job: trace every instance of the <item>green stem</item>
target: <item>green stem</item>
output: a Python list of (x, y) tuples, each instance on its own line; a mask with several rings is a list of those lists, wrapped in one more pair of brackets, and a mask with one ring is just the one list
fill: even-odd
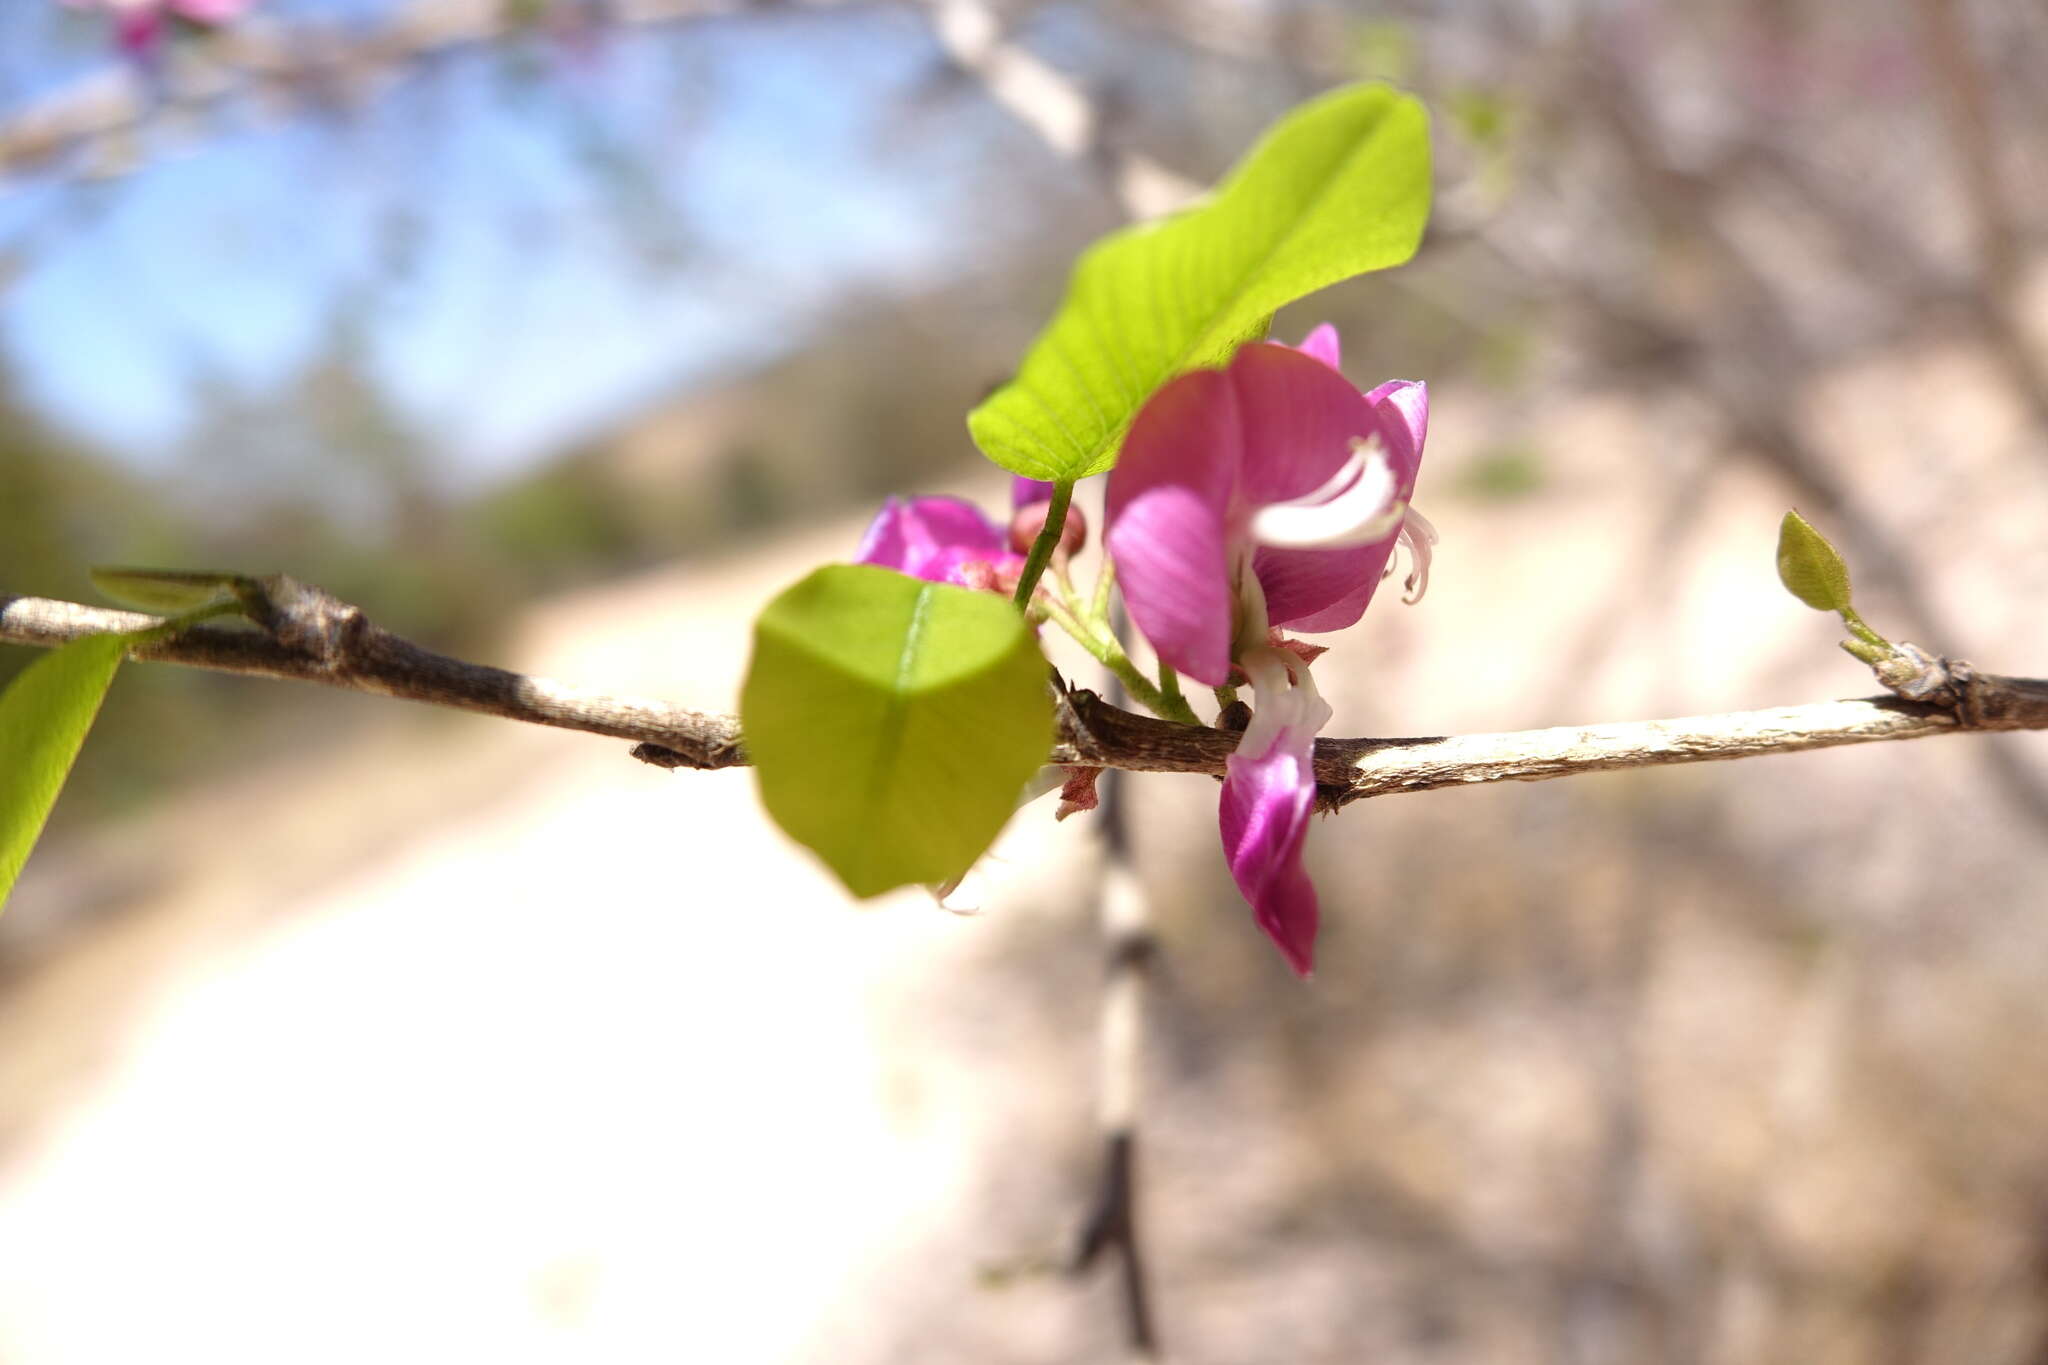
[(1159, 675), (1160, 689), (1165, 696), (1176, 701), (1184, 701), (1177, 672), (1163, 660), (1159, 660)]
[(1889, 653), (1892, 648), (1890, 642), (1870, 628), (1853, 608), (1845, 606), (1839, 610), (1839, 615), (1850, 632), (1865, 644), (1878, 647)]
[(1111, 591), (1116, 579), (1116, 563), (1104, 549), (1090, 609), (1090, 621), (1106, 629), (1109, 619), (1109, 606)]
[(1044, 524), (1031, 547), (1013, 599), (1021, 608), (1030, 602), (1054, 550), (1059, 545), (1074, 486), (1072, 480), (1055, 481)]
[(1118, 678), (1132, 698), (1163, 718), (1193, 723), (1195, 718), (1182, 702), (1180, 710), (1186, 715), (1176, 713), (1168, 700), (1120, 650), (1111, 650), (1098, 657)]
[(1114, 638), (1094, 629), (1076, 617), (1070, 602), (1053, 595), (1039, 600), (1050, 619), (1068, 633), (1092, 656), (1115, 674), (1133, 699), (1163, 718), (1194, 724), (1200, 722), (1183, 698), (1166, 695), (1137, 669)]
[(1154, 707), (1155, 712), (1165, 718), (1189, 724), (1203, 724), (1182, 693), (1177, 672), (1162, 661), (1160, 665), (1160, 694), (1165, 708)]

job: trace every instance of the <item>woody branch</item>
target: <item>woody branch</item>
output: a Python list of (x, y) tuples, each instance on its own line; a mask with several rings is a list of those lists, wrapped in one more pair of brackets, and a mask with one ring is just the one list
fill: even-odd
[[(1316, 744), (1316, 770), (1325, 806), (1335, 808), (1366, 797), (1503, 781), (1535, 781), (1605, 770), (1731, 759), (1984, 730), (2048, 730), (2048, 681), (1981, 673), (1962, 663), (1948, 663), (1946, 685), (1927, 702), (1876, 696), (1702, 716), (1492, 733), (1398, 738), (1324, 738)], [(614, 695), (437, 654), (376, 626), (356, 607), (286, 579), (273, 593), (270, 617), (262, 630), (202, 625), (134, 650), (135, 658), (255, 676), (294, 679), (637, 742), (637, 755), (662, 766), (718, 769), (747, 763), (737, 717), (695, 711), (663, 700)], [(1062, 696), (1047, 760), (1129, 770), (1221, 774), (1240, 737), (1225, 730), (1166, 721), (1127, 712), (1078, 689)], [(88, 635), (139, 631), (166, 624), (160, 617), (41, 598), (0, 596), (0, 642), (52, 648)]]

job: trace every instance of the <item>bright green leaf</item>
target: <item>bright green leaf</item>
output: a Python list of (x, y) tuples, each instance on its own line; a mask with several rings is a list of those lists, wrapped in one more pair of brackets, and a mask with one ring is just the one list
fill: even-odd
[(772, 601), (756, 622), (753, 655), (741, 697), (743, 731), (764, 805), (783, 829), (817, 853), (856, 896), (867, 897), (906, 884), (946, 881), (964, 872), (1001, 831), (1026, 781), (1046, 759), (1052, 734), (1047, 666), (1033, 634), (1007, 599), (868, 566), (829, 566), (816, 571)]
[(1223, 364), (1243, 341), (1262, 336), (1275, 310), (1313, 291), (1361, 273), (1398, 264), (1414, 254), (1427, 218), (1431, 190), (1427, 117), (1419, 102), (1382, 85), (1353, 85), (1315, 99), (1276, 124), (1204, 204), (1170, 218), (1118, 232), (1096, 244), (1078, 262), (1061, 309), (1027, 354), (1016, 377), (969, 414), (970, 434), (988, 457), (1013, 472), (1044, 480), (1070, 480), (1108, 470), (1132, 416), (1158, 386), (1186, 369)]
[(1816, 610), (1846, 612), (1851, 609), (1851, 588), (1847, 567), (1837, 551), (1816, 529), (1795, 511), (1788, 511), (1782, 522), (1777, 550), (1777, 566), (1781, 581), (1788, 591), (1806, 605)]
[(223, 572), (162, 570), (99, 566), (88, 571), (93, 582), (106, 596), (134, 609), (168, 615), (198, 612), (236, 600), (255, 585), (245, 576)]
[(36, 841), (99, 708), (116, 669), (130, 643), (122, 636), (91, 636), (73, 641), (33, 662), (0, 695), (0, 905), (4, 903)]

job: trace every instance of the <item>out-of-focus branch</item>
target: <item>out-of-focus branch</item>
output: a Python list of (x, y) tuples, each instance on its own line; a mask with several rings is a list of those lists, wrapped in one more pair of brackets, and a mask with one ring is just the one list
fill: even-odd
[[(131, 68), (112, 68), (59, 89), (0, 119), (0, 179), (130, 133), (159, 113), (202, 113), (238, 96), (257, 94), (276, 106), (325, 106), (353, 102), (381, 83), (430, 60), (534, 31), (536, 24), (497, 0), (412, 0), (376, 29), (347, 31), (329, 26), (245, 18), (183, 51), (155, 78)], [(1189, 202), (1202, 187), (1138, 151), (1114, 145), (1106, 135), (1103, 106), (1078, 84), (1005, 35), (997, 14), (981, 0), (932, 0), (932, 30), (949, 57), (978, 81), (991, 97), (1064, 157), (1099, 161), (1126, 215), (1138, 220), (1156, 216)], [(748, 0), (584, 0), (582, 23), (647, 27), (714, 18), (758, 8)], [(802, 0), (810, 7), (827, 7), (843, 0)], [(562, 13), (577, 13), (575, 5), (557, 4)]]
[[(316, 107), (353, 102), (382, 82), (433, 58), (536, 31), (537, 22), (501, 0), (410, 0), (374, 28), (343, 29), (329, 24), (277, 21), (260, 15), (238, 20), (197, 43), (182, 46), (154, 78), (131, 67), (114, 67), (69, 84), (0, 119), (0, 179), (127, 134), (160, 113), (198, 114), (241, 95), (259, 95), (274, 105)], [(706, 19), (750, 10), (749, 0), (584, 0), (554, 8), (575, 22), (613, 26), (651, 26)], [(807, 0), (820, 6), (837, 0)]]
[(2036, 420), (2048, 424), (2048, 366), (2035, 351), (2015, 312), (2022, 272), (2021, 237), (2013, 218), (1999, 163), (1999, 138), (1991, 105), (1991, 84), (1974, 50), (1966, 19), (1955, 0), (1920, 0), (1916, 6), (1930, 71), (1938, 88), (1945, 127), (1965, 197), (1970, 206), (1977, 239), (1976, 311), (1996, 356), (2010, 374), (2017, 392), (2030, 402)]
[(1003, 33), (999, 18), (986, 0), (932, 0), (931, 21), (935, 35), (951, 59), (977, 79), (991, 99), (1029, 127), (1051, 150), (1071, 160), (1093, 159), (1100, 164), (1124, 214), (1133, 221), (1155, 217), (1188, 204), (1203, 188), (1134, 149), (1115, 146), (1106, 139), (1101, 105), (1076, 83)]
[(1099, 800), (1097, 822), (1103, 844), (1100, 919), (1107, 958), (1100, 1030), (1098, 1112), (1103, 1138), (1102, 1168), (1069, 1265), (1072, 1273), (1081, 1274), (1106, 1257), (1115, 1257), (1120, 1273), (1122, 1312), (1129, 1360), (1152, 1361), (1160, 1347), (1151, 1305), (1144, 1247), (1138, 1221), (1138, 1127), (1146, 981), (1158, 953), (1146, 890), (1131, 861), (1124, 786), (1118, 774), (1105, 771), (1098, 780)]
[[(1371, 796), (1504, 781), (1533, 781), (1605, 770), (1731, 759), (1978, 730), (2048, 729), (2048, 681), (1982, 674), (1960, 663), (1949, 665), (1950, 691), (1941, 702), (1872, 698), (1683, 718), (1462, 736), (1318, 740), (1314, 762), (1326, 808)], [(266, 677), (289, 678), (639, 742), (645, 759), (665, 766), (713, 769), (745, 764), (737, 718), (696, 712), (662, 701), (609, 695), (433, 653), (372, 624), (358, 609), (313, 589), (292, 585), (305, 596), (279, 604), (267, 632), (201, 625), (135, 651), (138, 658)], [(1222, 774), (1239, 737), (1226, 731), (1136, 715), (1077, 690), (1060, 706), (1049, 761), (1133, 770)], [(40, 598), (0, 597), (0, 641), (48, 647), (93, 634), (136, 631), (164, 624), (162, 618)]]

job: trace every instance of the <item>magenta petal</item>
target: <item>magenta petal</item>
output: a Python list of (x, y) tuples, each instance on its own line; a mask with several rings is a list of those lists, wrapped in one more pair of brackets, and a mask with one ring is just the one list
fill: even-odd
[(908, 508), (903, 500), (889, 496), (864, 533), (853, 562), (892, 568), (902, 571), (909, 558)]
[[(1288, 501), (1316, 491), (1350, 459), (1354, 441), (1382, 432), (1387, 423), (1368, 400), (1334, 370), (1305, 352), (1271, 344), (1244, 347), (1229, 369), (1245, 435), (1244, 497), (1255, 506)], [(1345, 624), (1355, 620), (1385, 564), (1395, 538), (1391, 534), (1384, 544), (1333, 550), (1259, 550), (1254, 561), (1272, 625), (1289, 626), (1319, 616), (1365, 593)]]
[(203, 25), (220, 25), (231, 21), (251, 6), (251, 0), (165, 0), (162, 8), (188, 21)]
[(1225, 373), (1231, 382), (1243, 441), (1241, 494), (1250, 505), (1261, 506), (1301, 498), (1321, 488), (1352, 456), (1352, 441), (1379, 433), (1381, 424), (1371, 403), (1335, 370), (1299, 351), (1275, 344), (1253, 344), (1242, 347)]
[[(1344, 629), (1359, 620), (1372, 598), (1399, 538), (1398, 530), (1379, 542), (1347, 551), (1260, 550), (1255, 560), (1256, 570), (1268, 594), (1270, 620), (1276, 625), (1313, 633)], [(1427, 429), (1428, 405), (1426, 384), (1413, 381), (1389, 381), (1364, 395), (1374, 411), (1376, 426), (1395, 471), (1400, 498), (1412, 498)], [(1333, 582), (1344, 589), (1333, 597), (1327, 591)]]
[(1404, 498), (1412, 494), (1426, 437), (1428, 421), (1427, 385), (1419, 381), (1389, 381), (1376, 387), (1364, 396), (1379, 418), (1378, 429), (1386, 446)]
[(867, 529), (853, 563), (880, 565), (929, 581), (957, 581), (957, 571), (962, 563), (978, 561), (995, 562), (1011, 556), (1002, 533), (969, 501), (943, 496), (927, 496), (910, 499), (889, 498)]
[(932, 546), (945, 546), (976, 550), (986, 553), (1001, 553), (1007, 549), (1004, 535), (973, 503), (963, 499), (944, 496), (922, 496), (908, 500), (908, 512), (919, 536)]
[(1227, 522), (1240, 455), (1240, 431), (1231, 384), (1223, 372), (1198, 371), (1180, 377), (1159, 390), (1140, 412), (1127, 435), (1107, 489), (1105, 543), (1117, 563), (1118, 581), (1132, 619), (1162, 659), (1180, 672), (1214, 687), (1227, 682), (1234, 607)]
[(1123, 504), (1105, 537), (1132, 620), (1160, 657), (1180, 673), (1213, 687), (1228, 681), (1234, 604), (1225, 570), (1226, 540), (1220, 512), (1186, 487), (1165, 485), (1148, 489)]
[(192, 22), (207, 25), (220, 25), (230, 22), (252, 7), (255, 0), (169, 0), (163, 7)]
[(1283, 620), (1275, 618), (1272, 624), (1305, 633), (1323, 633), (1344, 629), (1354, 624), (1362, 617), (1382, 579), (1382, 572), (1392, 550), (1391, 542), (1386, 545), (1371, 547), (1357, 553), (1371, 553), (1377, 557), (1378, 565), (1360, 577), (1349, 592), (1327, 607)]
[(1233, 755), (1228, 761), (1219, 810), (1219, 825), (1225, 854), (1235, 881), (1254, 910), (1256, 920), (1300, 976), (1311, 972), (1319, 915), (1316, 893), (1300, 861), (1315, 794), (1311, 762), (1313, 733), (1284, 730), (1264, 756)]
[(1398, 537), (1398, 530), (1381, 541), (1355, 548), (1330, 550), (1258, 548), (1253, 567), (1267, 598), (1269, 623), (1273, 626), (1312, 632), (1336, 630), (1351, 625), (1361, 617), (1380, 582)]
[(163, 37), (162, 17), (152, 10), (123, 11), (117, 18), (115, 24), (118, 47), (133, 56), (148, 56), (154, 53)]
[[(1398, 529), (1371, 544), (1328, 549), (1255, 547), (1249, 542), (1255, 512), (1278, 504), (1343, 500), (1346, 474), (1364, 439), (1377, 438), (1393, 471), (1398, 499), (1411, 498), (1427, 429), (1428, 393), (1421, 383), (1393, 381), (1361, 394), (1333, 367), (1338, 355), (1334, 328), (1313, 331), (1300, 348), (1259, 342), (1241, 347), (1225, 371), (1196, 371), (1165, 386), (1140, 410), (1109, 483), (1109, 547), (1116, 559), (1133, 620), (1170, 665), (1214, 686), (1229, 667), (1228, 651), (1242, 584), (1235, 581), (1249, 549), (1270, 625), (1309, 631), (1336, 630), (1357, 621), (1371, 601), (1398, 540)], [(1346, 514), (1375, 510), (1337, 507), (1338, 542)]]
[(1325, 322), (1313, 329), (1295, 349), (1320, 361), (1333, 370), (1341, 370), (1341, 356), (1339, 336), (1336, 327)]
[(1018, 509), (1038, 503), (1049, 502), (1053, 496), (1055, 486), (1052, 482), (1036, 480), (1017, 474), (1012, 481), (1012, 508)]

